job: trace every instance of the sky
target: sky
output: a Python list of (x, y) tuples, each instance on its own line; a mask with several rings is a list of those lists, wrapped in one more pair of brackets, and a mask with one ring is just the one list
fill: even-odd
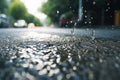
[(47, 0), (21, 0), (25, 5), (28, 11), (28, 12), (32, 14), (38, 18), (42, 21), (44, 21), (44, 20), (47, 16), (43, 13), (37, 10), (42, 6), (42, 4), (45, 2), (47, 2)]

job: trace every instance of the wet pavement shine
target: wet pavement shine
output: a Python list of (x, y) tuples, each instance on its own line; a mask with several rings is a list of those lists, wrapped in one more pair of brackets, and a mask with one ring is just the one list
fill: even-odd
[(0, 80), (119, 80), (120, 78), (120, 41), (116, 40), (105, 39), (101, 38), (97, 38), (93, 39), (92, 37), (80, 37), (71, 35), (54, 35), (41, 33), (33, 31), (26, 30), (10, 31), (8, 29), (8, 32), (4, 31), (0, 31)]

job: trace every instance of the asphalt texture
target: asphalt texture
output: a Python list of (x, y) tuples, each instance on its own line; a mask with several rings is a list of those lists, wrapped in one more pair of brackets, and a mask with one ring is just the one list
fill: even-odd
[(72, 35), (61, 35), (47, 34), (39, 32), (34, 30), (34, 31), (27, 29), (15, 29), (11, 30), (5, 29), (1, 29), (0, 32), (0, 80), (119, 80), (120, 78), (120, 41), (118, 40), (106, 39), (102, 38), (88, 37), (80, 37)]

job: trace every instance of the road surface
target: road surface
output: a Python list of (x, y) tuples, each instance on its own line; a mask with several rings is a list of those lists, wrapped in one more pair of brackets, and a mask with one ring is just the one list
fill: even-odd
[(30, 29), (26, 29), (22, 28), (24, 29), (0, 29), (0, 80), (119, 80), (120, 78), (120, 49), (119, 30), (106, 30), (98, 29), (100, 30), (86, 29), (81, 29), (75, 30), (74, 34), (71, 29), (62, 29), (44, 28)]
[[(19, 33), (20, 37), (23, 32), (24, 34), (24, 32), (29, 34), (29, 32), (33, 32), (37, 34), (44, 33), (50, 34), (63, 35), (71, 35), (80, 36), (78, 37), (82, 36), (86, 36), (90, 37), (93, 36), (97, 38), (108, 38), (106, 39), (110, 38), (108, 39), (120, 40), (120, 29), (94, 29), (90, 28), (89, 30), (89, 28), (83, 29), (78, 29), (64, 28), (50, 28), (47, 27), (43, 28), (38, 28), (24, 29), (25, 28), (21, 29), (1, 29), (0, 33), (6, 32), (5, 33), (7, 32), (8, 34), (10, 31), (10, 34), (14, 34), (15, 32), (19, 32), (20, 34)], [(11, 33), (12, 32), (14, 33)]]

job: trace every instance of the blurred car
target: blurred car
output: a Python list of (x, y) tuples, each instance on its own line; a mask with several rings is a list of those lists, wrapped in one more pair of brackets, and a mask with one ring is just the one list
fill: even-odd
[(66, 26), (68, 22), (65, 15), (63, 13), (60, 18), (60, 27), (65, 27)]
[(28, 28), (32, 28), (36, 26), (35, 25), (34, 23), (29, 23), (28, 26)]
[(4, 14), (0, 14), (0, 28), (8, 28), (9, 26), (9, 22), (6, 15)]
[(18, 21), (14, 23), (14, 27), (17, 28), (26, 28), (27, 26), (27, 24), (25, 20), (16, 20)]

